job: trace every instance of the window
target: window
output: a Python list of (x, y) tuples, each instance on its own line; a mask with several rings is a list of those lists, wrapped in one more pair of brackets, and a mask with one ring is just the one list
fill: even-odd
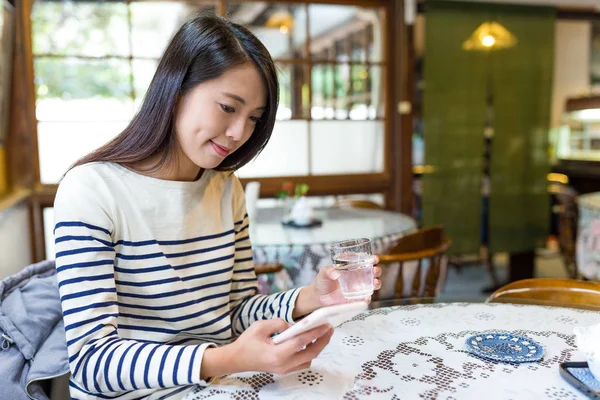
[(232, 2), (228, 9), (228, 18), (247, 27), (263, 41), (279, 66), (279, 78), (281, 85), (281, 97), (277, 123), (270, 143), (258, 158), (239, 171), (239, 176), (247, 178), (285, 176), (368, 174), (384, 173), (385, 113), (385, 92), (384, 75), (386, 71), (383, 43), (384, 21), (382, 8), (344, 5), (255, 2)]
[(40, 180), (43, 185), (57, 183), (66, 171), (76, 160), (115, 137), (129, 122), (142, 100), (163, 51), (174, 32), (192, 13), (202, 10), (216, 10), (216, 1), (200, 1), (193, 4), (177, 2), (130, 2), (56, 1), (36, 0), (32, 12), (32, 35), (35, 78)]
[[(349, 5), (305, 4), (241, 1), (229, 3), (227, 14), (230, 19), (247, 27), (266, 44), (278, 66), (281, 89), (281, 99), (272, 140), (263, 153), (238, 173), (242, 178), (379, 173), (385, 172), (385, 76), (387, 69), (383, 45), (385, 9), (378, 7), (363, 8)], [(217, 10), (222, 4), (218, 1), (172, 2), (133, 1), (129, 2), (59, 1), (36, 0), (32, 14), (32, 33), (37, 103), (36, 108), (41, 184), (55, 184), (77, 159), (110, 140), (124, 128), (139, 106), (162, 53), (174, 31), (193, 13), (205, 10)]]

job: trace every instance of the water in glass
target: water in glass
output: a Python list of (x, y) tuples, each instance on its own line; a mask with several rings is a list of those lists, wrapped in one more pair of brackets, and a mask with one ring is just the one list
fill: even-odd
[(335, 269), (340, 272), (340, 276), (338, 280), (342, 293), (348, 299), (368, 296), (372, 295), (374, 290), (373, 281), (373, 269), (374, 257), (368, 253), (345, 252), (336, 255), (333, 259)]

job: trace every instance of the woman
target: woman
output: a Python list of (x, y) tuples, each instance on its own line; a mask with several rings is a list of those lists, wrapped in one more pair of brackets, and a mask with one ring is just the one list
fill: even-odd
[(278, 103), (278, 86), (275, 66), (265, 47), (246, 29), (217, 16), (199, 16), (184, 24), (166, 49), (138, 114), (117, 138), (79, 161), (62, 179), (55, 202), (56, 263), (71, 371), (70, 396), (79, 399), (114, 398), (124, 399), (181, 397), (196, 385), (206, 385), (212, 377), (243, 371), (286, 373), (306, 368), (328, 343), (334, 329), (325, 325), (276, 346), (269, 337), (286, 329), (292, 321), (323, 306), (344, 302), (333, 267), (322, 269), (312, 285), (269, 296), (257, 295), (242, 185), (232, 173), (257, 155), (267, 143), (273, 129)]

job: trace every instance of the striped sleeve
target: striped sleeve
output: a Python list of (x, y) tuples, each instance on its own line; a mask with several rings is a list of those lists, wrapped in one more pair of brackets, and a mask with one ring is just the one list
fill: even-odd
[(292, 315), (297, 297), (301, 288), (297, 288), (271, 295), (257, 295), (257, 283), (252, 256), (252, 251), (249, 233), (249, 220), (244, 206), (239, 213), (234, 227), (235, 231), (235, 257), (231, 292), (230, 297), (232, 312), (232, 330), (234, 335), (239, 335), (255, 321), (274, 318), (282, 318), (291, 323), (293, 322)]
[(119, 308), (114, 273), (115, 250), (112, 240), (113, 223), (111, 218), (110, 202), (103, 201), (100, 193), (69, 174), (60, 185), (55, 202), (55, 235), (57, 276), (62, 305), (71, 374), (71, 386), (82, 392), (93, 394), (120, 394), (134, 390), (155, 389), (194, 384), (206, 384), (200, 378), (201, 362), (204, 350), (213, 344), (179, 346), (125, 339), (119, 336), (118, 325)]

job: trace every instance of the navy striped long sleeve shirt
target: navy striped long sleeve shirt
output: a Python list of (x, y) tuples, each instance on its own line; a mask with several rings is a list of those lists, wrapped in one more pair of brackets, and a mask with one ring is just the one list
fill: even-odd
[(281, 317), (292, 323), (292, 313), (299, 288), (269, 296), (255, 294), (257, 290), (243, 190), (239, 181), (233, 174), (208, 170), (195, 182), (166, 181), (138, 174), (114, 163), (93, 163), (71, 169), (60, 184), (55, 203), (55, 240), (57, 273), (71, 370), (70, 391), (74, 399), (127, 399), (179, 397), (194, 386), (208, 384), (200, 379), (203, 352), (208, 347), (226, 344), (256, 320)]

